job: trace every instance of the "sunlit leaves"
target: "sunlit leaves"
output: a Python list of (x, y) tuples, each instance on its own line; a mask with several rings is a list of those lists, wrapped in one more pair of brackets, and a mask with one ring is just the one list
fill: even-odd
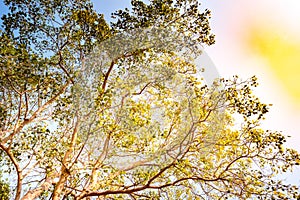
[(199, 3), (196, 1), (186, 1), (178, 0), (180, 1), (164, 0), (151, 0), (149, 4), (145, 3), (140, 0), (132, 0), (132, 13), (128, 9), (116, 11), (113, 15), (114, 18), (117, 18), (117, 22), (112, 23), (112, 28), (119, 31), (137, 28), (145, 28), (153, 26), (163, 27), (167, 28), (168, 26), (172, 27), (179, 32), (183, 33), (189, 37), (196, 37), (192, 41), (197, 43), (214, 44), (214, 35), (210, 33), (209, 21), (210, 15), (210, 11), (206, 10), (202, 14), (199, 10)]
[[(41, 1), (6, 1), (10, 8), (9, 14), (3, 17), (5, 31), (1, 32), (0, 64), (2, 69), (0, 73), (1, 92), (0, 117), (1, 121), (0, 138), (1, 155), (0, 160), (4, 175), (13, 174), (10, 179), (17, 200), (22, 197), (48, 199), (99, 197), (118, 199), (134, 198), (139, 199), (189, 199), (252, 198), (271, 199), (298, 198), (298, 188), (276, 180), (276, 175), (289, 170), (300, 163), (299, 153), (284, 147), (285, 138), (282, 133), (262, 129), (259, 125), (269, 109), (268, 105), (261, 102), (252, 92), (257, 85), (256, 77), (241, 81), (236, 75), (230, 79), (216, 80), (209, 88), (199, 74), (200, 70), (193, 61), (201, 51), (200, 44), (214, 44), (214, 39), (209, 26), (210, 11), (200, 12), (198, 1), (192, 0), (152, 0), (147, 3), (137, 0), (132, 0), (132, 10), (116, 11), (113, 15), (116, 19), (109, 28), (102, 15), (95, 12), (90, 1)], [(8, 193), (6, 182), (0, 182), (0, 191)]]

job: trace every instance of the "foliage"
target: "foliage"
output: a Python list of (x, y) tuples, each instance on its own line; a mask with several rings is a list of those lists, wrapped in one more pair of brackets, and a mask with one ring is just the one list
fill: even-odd
[(9, 195), (10, 191), (9, 184), (6, 182), (2, 180), (2, 175), (0, 170), (0, 198), (1, 200), (5, 200), (9, 199)]
[[(214, 36), (210, 32), (209, 22), (210, 11), (201, 12), (197, 0), (150, 0), (148, 4), (138, 0), (132, 0), (132, 10), (128, 9), (117, 11), (113, 14), (115, 21), (108, 25), (101, 14), (96, 13), (89, 1), (44, 0), (32, 1), (6, 0), (10, 12), (2, 17), (3, 27), (0, 37), (0, 93), (1, 97), (0, 112), (1, 124), (0, 131), (1, 165), (3, 173), (10, 176), (11, 195), (17, 199), (86, 199), (90, 197), (101, 197), (109, 199), (222, 199), (231, 198), (286, 199), (299, 198), (298, 187), (278, 181), (277, 174), (291, 170), (300, 163), (299, 155), (295, 150), (283, 148), (285, 137), (279, 132), (260, 129), (260, 123), (269, 108), (252, 93), (252, 88), (258, 85), (255, 77), (243, 81), (236, 76), (229, 80), (219, 79), (209, 88), (199, 75), (199, 70), (192, 60), (201, 52), (200, 46), (214, 44)], [(0, 182), (0, 189), (9, 192), (7, 184)], [(143, 35), (145, 30), (155, 35)]]

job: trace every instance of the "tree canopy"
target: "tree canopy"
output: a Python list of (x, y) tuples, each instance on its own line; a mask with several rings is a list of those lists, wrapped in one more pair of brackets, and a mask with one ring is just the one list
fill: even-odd
[(210, 86), (201, 77), (201, 70), (194, 61), (201, 53), (204, 45), (213, 45), (215, 41), (209, 25), (210, 11), (202, 9), (197, 0), (131, 0), (131, 8), (113, 12), (111, 23), (106, 22), (103, 15), (96, 12), (89, 0), (58, 0), (54, 1), (42, 0), (4, 0), (10, 11), (2, 17), (3, 22), (0, 34), (0, 155), (0, 199), (88, 199), (92, 197), (102, 199), (225, 199), (229, 198), (248, 199), (299, 199), (298, 187), (278, 179), (277, 175), (292, 169), (300, 163), (300, 156), (295, 150), (284, 147), (285, 137), (281, 132), (263, 129), (259, 126), (270, 106), (261, 102), (251, 90), (258, 85), (255, 76), (243, 81), (237, 75), (228, 80), (220, 78)]

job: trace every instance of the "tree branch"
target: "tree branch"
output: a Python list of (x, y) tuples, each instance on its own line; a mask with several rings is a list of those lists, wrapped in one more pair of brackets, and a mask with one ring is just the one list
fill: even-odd
[(53, 200), (56, 200), (60, 198), (60, 195), (62, 195), (63, 186), (65, 183), (67, 179), (67, 178), (70, 174), (70, 170), (68, 167), (69, 158), (71, 154), (74, 150), (73, 149), (76, 143), (77, 137), (78, 128), (79, 124), (79, 118), (77, 118), (75, 124), (74, 130), (73, 131), (70, 145), (63, 159), (62, 164), (60, 177), (58, 183), (57, 183), (53, 192)]
[(65, 90), (70, 83), (70, 79), (60, 90), (58, 93), (43, 105), (36, 110), (29, 119), (25, 120), (14, 130), (12, 134), (11, 134), (5, 138), (1, 140), (1, 143), (4, 144), (8, 141), (12, 139), (14, 136), (16, 134), (20, 132), (24, 126), (32, 122), (37, 116), (40, 113), (44, 110), (46, 109), (46, 107), (53, 103)]
[(10, 150), (6, 148), (0, 143), (0, 148), (6, 153), (13, 164), (16, 170), (18, 178), (17, 179), (17, 187), (15, 196), (15, 200), (19, 200), (21, 196), (22, 188), (22, 182), (23, 178), (22, 171), (18, 163), (18, 162), (13, 154)]

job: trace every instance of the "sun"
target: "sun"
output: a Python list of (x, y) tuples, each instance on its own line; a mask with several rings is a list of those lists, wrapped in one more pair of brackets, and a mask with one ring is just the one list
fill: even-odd
[(294, 34), (290, 34), (288, 30), (269, 28), (265, 26), (257, 26), (249, 29), (248, 45), (253, 53), (254, 52), (259, 56), (265, 59), (269, 65), (270, 68), (274, 73), (276, 77), (281, 83), (292, 98), (296, 104), (300, 105), (300, 42), (299, 38), (295, 37), (294, 38)]

